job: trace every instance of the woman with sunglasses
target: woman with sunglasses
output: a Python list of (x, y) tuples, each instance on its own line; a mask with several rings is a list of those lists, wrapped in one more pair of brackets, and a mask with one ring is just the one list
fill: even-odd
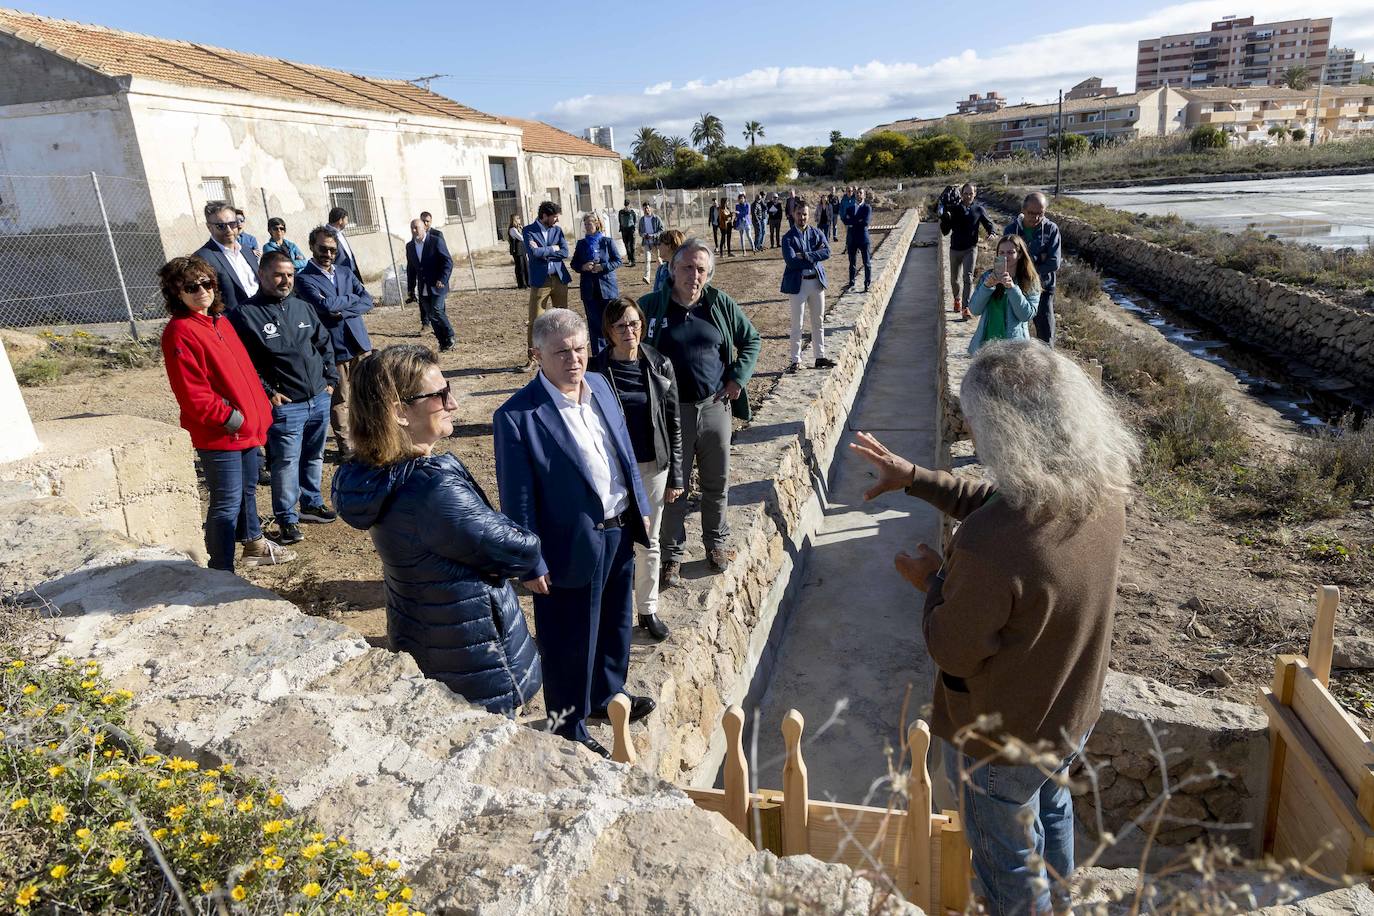
[(539, 656), (509, 579), (539, 562), (540, 539), (494, 509), (475, 479), (454, 454), (436, 452), (436, 443), (452, 434), (456, 401), (431, 349), (409, 344), (385, 347), (358, 366), (349, 400), (352, 458), (334, 475), (333, 500), (340, 516), (353, 527), (369, 531), (384, 568), (389, 648), (411, 654), (424, 675), (441, 681), (469, 701), (492, 712), (510, 714), (530, 701), (543, 684)]
[(309, 261), (295, 243), (286, 238), (286, 223), (279, 217), (271, 217), (267, 224), (270, 240), (263, 245), (263, 255), (279, 250), (288, 255), (292, 260), (294, 266), (297, 271), (303, 270)]
[(159, 270), (160, 287), (170, 319), (160, 340), (168, 379), (180, 408), (180, 425), (188, 431), (198, 455), (209, 494), (209, 507), (205, 524), (205, 542), (211, 568), (234, 571), (236, 541), (243, 544), (244, 565), (275, 565), (294, 559), (294, 553), (267, 540), (262, 534), (256, 503), (260, 454), (271, 420), (271, 407), (250, 357), (227, 318), (214, 270), (200, 257), (174, 257)]
[(667, 638), (669, 630), (657, 617), (660, 567), (659, 531), (665, 503), (674, 502), (683, 495), (682, 442), (677, 383), (671, 360), (641, 342), (645, 330), (643, 313), (630, 297), (617, 297), (606, 304), (602, 327), (610, 345), (590, 360), (589, 368), (604, 375), (619, 400), (651, 509), (649, 517), (648, 546), (635, 545), (635, 599), (640, 627), (656, 642)]

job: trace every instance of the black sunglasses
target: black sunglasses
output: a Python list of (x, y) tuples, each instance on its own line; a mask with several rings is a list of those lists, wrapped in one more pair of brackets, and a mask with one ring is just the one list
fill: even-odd
[(445, 400), (449, 400), (452, 398), (451, 383), (446, 382), (444, 387), (432, 392), (424, 393), (401, 398), (402, 403), (411, 404), (429, 398), (441, 397)]
[(201, 290), (212, 292), (217, 288), (213, 280), (206, 279), (198, 281), (192, 281), (182, 285), (182, 291), (188, 293), (194, 293)]
[(225, 230), (231, 227), (236, 227), (240, 225), (239, 221), (235, 220), (228, 222), (207, 222), (207, 226), (221, 230)]

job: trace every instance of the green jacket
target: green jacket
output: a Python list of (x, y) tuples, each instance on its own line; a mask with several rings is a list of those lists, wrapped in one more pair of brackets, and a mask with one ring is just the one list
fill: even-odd
[[(723, 338), (721, 356), (726, 368), (724, 381), (734, 381), (741, 387), (741, 394), (732, 404), (733, 415), (747, 422), (752, 416), (745, 389), (753, 373), (761, 346), (760, 334), (737, 303), (728, 295), (707, 284), (701, 295), (701, 302), (709, 307), (711, 318)], [(670, 287), (643, 295), (637, 302), (643, 314), (646, 328), (644, 342), (658, 349), (660, 332), (666, 324), (666, 318), (672, 303), (672, 292)]]

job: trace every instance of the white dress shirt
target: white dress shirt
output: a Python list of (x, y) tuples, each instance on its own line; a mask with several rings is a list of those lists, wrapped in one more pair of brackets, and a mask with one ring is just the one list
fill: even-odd
[[(420, 270), (420, 264), (428, 233), (425, 233), (417, 239), (413, 239), (416, 253), (417, 269), (417, 274)], [(421, 280), (418, 285), (420, 294), (428, 296), (432, 294), (433, 290)]]
[(356, 265), (356, 259), (342, 231), (334, 229), (333, 233), (341, 250), (346, 253), (353, 264)]
[(603, 506), (605, 520), (623, 513), (629, 507), (629, 489), (608, 428), (596, 405), (590, 386), (583, 380), (577, 398), (565, 394), (557, 389), (542, 373), (538, 375), (550, 396), (589, 473), (593, 487)]
[(224, 246), (216, 240), (211, 239), (224, 255), (246, 295), (251, 297), (258, 292), (259, 284), (255, 273), (247, 262), (238, 243), (232, 248)]

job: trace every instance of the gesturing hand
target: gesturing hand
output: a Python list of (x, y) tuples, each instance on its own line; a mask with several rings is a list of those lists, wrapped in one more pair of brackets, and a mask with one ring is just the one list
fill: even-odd
[(549, 595), (550, 577), (546, 574), (522, 583), (526, 589), (535, 594), (542, 595)]
[(850, 444), (850, 449), (871, 462), (878, 470), (879, 478), (876, 484), (865, 492), (865, 500), (871, 500), (886, 492), (902, 489), (912, 483), (915, 466), (910, 462), (893, 453), (874, 437), (866, 432), (858, 432), (856, 442)]
[(904, 551), (897, 553), (894, 559), (894, 565), (903, 578), (919, 591), (925, 592), (929, 578), (940, 570), (943, 558), (924, 543), (918, 543), (917, 548), (917, 555), (913, 557)]

